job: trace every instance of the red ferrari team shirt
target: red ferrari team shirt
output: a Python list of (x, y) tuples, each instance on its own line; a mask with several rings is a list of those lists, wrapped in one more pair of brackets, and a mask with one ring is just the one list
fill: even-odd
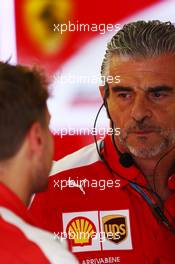
[[(175, 263), (175, 235), (166, 228), (157, 218), (148, 204), (139, 193), (135, 191), (127, 181), (111, 173), (99, 156), (94, 143), (88, 146), (54, 163), (49, 180), (49, 187), (47, 191), (36, 195), (31, 207), (31, 211), (36, 217), (41, 226), (53, 232), (55, 236), (60, 236), (63, 240), (67, 236), (72, 246), (72, 250), (82, 264), (120, 263), (123, 264), (171, 264)], [(104, 141), (103, 155), (114, 171), (123, 177), (146, 186), (146, 182), (140, 171), (133, 165), (129, 168), (125, 168), (119, 163), (119, 159), (113, 146), (110, 136), (107, 136)], [(175, 195), (172, 195), (163, 205), (175, 219)], [(174, 177), (171, 177), (170, 185), (173, 186)]]
[(34, 226), (34, 222), (27, 209), (20, 199), (4, 185), (0, 182), (0, 263), (7, 264), (23, 264), (21, 263), (30, 264), (32, 263), (37, 264), (59, 263), (64, 264), (77, 263), (70, 253), (58, 242), (54, 241), (53, 235)]

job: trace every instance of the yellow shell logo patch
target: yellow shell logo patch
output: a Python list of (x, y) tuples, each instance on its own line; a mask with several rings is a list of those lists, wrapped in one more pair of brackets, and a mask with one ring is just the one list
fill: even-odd
[(73, 240), (72, 241), (72, 245), (75, 246), (83, 246), (92, 245), (92, 239), (96, 234), (96, 228), (93, 222), (89, 219), (85, 217), (75, 217), (68, 223), (67, 227), (66, 232), (68, 235), (69, 239)]

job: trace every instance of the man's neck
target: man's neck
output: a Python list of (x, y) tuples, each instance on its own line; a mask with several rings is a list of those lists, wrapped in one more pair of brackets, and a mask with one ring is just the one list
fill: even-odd
[(17, 184), (18, 183), (11, 182), (13, 181), (4, 180), (4, 178), (1, 179), (1, 177), (0, 178), (1, 180), (0, 181), (12, 191), (23, 203), (24, 204), (27, 206), (29, 205), (31, 196), (30, 195), (27, 191), (25, 191), (26, 189), (24, 188), (20, 188), (22, 187)]
[(152, 188), (154, 184), (154, 176), (156, 165), (158, 161), (158, 159), (143, 159), (135, 157), (134, 158), (135, 162), (137, 166), (145, 177), (150, 185), (151, 185)]
[[(0, 164), (0, 181), (9, 188), (12, 192), (16, 194), (23, 203), (27, 206), (28, 206), (31, 197), (30, 186), (30, 182), (25, 174), (25, 168), (21, 169), (21, 166), (18, 166), (17, 161), (15, 164), (13, 163), (6, 164), (2, 166), (2, 164)], [(23, 172), (23, 174), (20, 173)]]

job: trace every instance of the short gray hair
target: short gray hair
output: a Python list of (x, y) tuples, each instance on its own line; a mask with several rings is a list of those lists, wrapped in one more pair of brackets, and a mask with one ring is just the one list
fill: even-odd
[(148, 57), (157, 56), (163, 54), (175, 54), (175, 29), (174, 25), (170, 22), (162, 22), (158, 20), (154, 20), (152, 21), (139, 21), (127, 24), (113, 36), (111, 40), (107, 45), (107, 49), (102, 63), (101, 70), (101, 75), (106, 77), (107, 73), (107, 67), (109, 67), (109, 62), (113, 55), (132, 57), (137, 57), (139, 56), (144, 57)]

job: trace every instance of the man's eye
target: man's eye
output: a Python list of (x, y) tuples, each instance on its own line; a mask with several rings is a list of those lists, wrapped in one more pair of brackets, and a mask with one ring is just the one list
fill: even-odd
[(157, 98), (161, 98), (166, 96), (166, 94), (162, 92), (154, 92), (153, 94), (152, 92), (152, 97)]
[(129, 93), (118, 93), (118, 95), (116, 96), (123, 98), (128, 98), (132, 95)]

